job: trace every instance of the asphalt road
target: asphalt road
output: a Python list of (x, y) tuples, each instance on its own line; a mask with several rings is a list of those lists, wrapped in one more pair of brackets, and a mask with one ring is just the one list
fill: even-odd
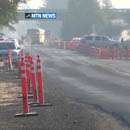
[[(26, 47), (27, 50), (31, 52), (35, 57), (37, 53), (38, 54), (40, 54), (43, 64), (44, 76), (48, 78), (53, 78), (59, 85), (56, 87), (63, 88), (64, 92), (67, 96), (72, 98), (79, 102), (91, 104), (95, 105), (98, 108), (113, 115), (120, 119), (128, 125), (130, 126), (130, 79), (129, 75), (126, 75), (122, 72), (120, 72), (120, 66), (122, 70), (122, 66), (120, 64), (118, 72), (113, 70), (109, 68), (113, 67), (111, 66), (108, 68), (107, 64), (109, 63), (109, 60), (108, 61), (104, 63), (105, 60), (96, 59), (91, 57), (85, 56), (72, 51), (58, 49), (41, 47), (35, 47)], [(111, 61), (110, 59), (110, 62), (116, 65), (113, 63), (118, 61)], [(105, 64), (105, 66), (101, 65)]]

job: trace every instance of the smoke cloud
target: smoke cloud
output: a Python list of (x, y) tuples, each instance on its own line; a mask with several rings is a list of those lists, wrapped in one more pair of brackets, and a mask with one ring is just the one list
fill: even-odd
[(121, 33), (121, 38), (123, 38), (126, 42), (126, 40), (130, 40), (130, 30), (123, 30)]

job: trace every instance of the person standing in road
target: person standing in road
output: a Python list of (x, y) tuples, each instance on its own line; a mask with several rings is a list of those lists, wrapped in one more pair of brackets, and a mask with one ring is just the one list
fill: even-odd
[(124, 38), (122, 36), (121, 41), (122, 46), (124, 42)]

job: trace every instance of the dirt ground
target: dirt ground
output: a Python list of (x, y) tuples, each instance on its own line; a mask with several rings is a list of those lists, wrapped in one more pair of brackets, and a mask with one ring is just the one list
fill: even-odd
[[(44, 84), (45, 89), (45, 93), (46, 101), (53, 104), (53, 106), (49, 107), (30, 108), (30, 112), (38, 112), (39, 116), (27, 117), (20, 117), (18, 118), (14, 117), (14, 114), (22, 112), (22, 99), (18, 99), (17, 96), (21, 95), (21, 87), (20, 80), (16, 78), (17, 74), (16, 72), (0, 72), (0, 130), (125, 130), (127, 129), (125, 125), (120, 121), (112, 116), (105, 113), (91, 105), (79, 103), (76, 101), (66, 96), (66, 94), (58, 84), (57, 82), (50, 78), (46, 79), (46, 77), (44, 80), (46, 84), (45, 86)], [(32, 98), (28, 100), (32, 101)]]

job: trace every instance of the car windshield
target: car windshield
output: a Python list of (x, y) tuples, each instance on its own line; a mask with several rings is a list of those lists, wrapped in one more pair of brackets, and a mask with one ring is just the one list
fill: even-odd
[(14, 43), (12, 42), (4, 42), (0, 43), (0, 50), (6, 50), (11, 49), (15, 49)]

